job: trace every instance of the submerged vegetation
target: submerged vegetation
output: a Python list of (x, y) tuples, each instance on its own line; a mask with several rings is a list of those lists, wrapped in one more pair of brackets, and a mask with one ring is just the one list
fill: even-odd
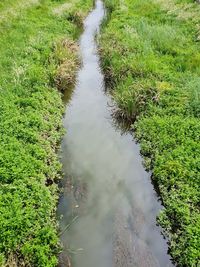
[(101, 41), (102, 66), (106, 76), (106, 81), (117, 104), (117, 115), (129, 121), (135, 131), (135, 135), (141, 144), (141, 151), (145, 158), (145, 164), (147, 168), (152, 170), (154, 180), (157, 185), (165, 208), (159, 216), (158, 221), (163, 227), (170, 240), (170, 253), (179, 266), (200, 266), (200, 215), (199, 211), (200, 189), (200, 79), (200, 7), (195, 1), (185, 0), (172, 0), (168, 1), (160, 0), (104, 0), (108, 10), (108, 17), (102, 32)]
[(56, 88), (63, 90), (69, 83), (73, 81), (78, 62), (77, 58), (75, 40), (80, 29), (80, 23), (92, 5), (92, 0), (69, 1), (67, 6), (63, 0), (9, 0), (0, 2), (0, 22), (1, 26), (0, 57), (0, 143), (0, 234), (0, 266), (38, 266), (48, 267), (57, 265), (57, 257), (59, 250), (59, 244), (57, 224), (55, 218), (55, 213), (57, 198), (57, 188), (56, 181), (58, 180), (61, 167), (56, 152), (62, 133), (62, 115), (64, 111), (60, 93)]

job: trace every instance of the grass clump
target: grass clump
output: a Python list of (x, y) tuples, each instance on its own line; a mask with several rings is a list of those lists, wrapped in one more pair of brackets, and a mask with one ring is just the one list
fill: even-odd
[(129, 121), (135, 131), (136, 138), (141, 142), (141, 151), (144, 156), (146, 168), (153, 171), (153, 179), (157, 185), (165, 208), (161, 213), (158, 220), (163, 227), (170, 240), (170, 253), (179, 266), (198, 266), (200, 262), (200, 215), (199, 210), (200, 188), (200, 149), (199, 145), (200, 127), (200, 82), (199, 78), (200, 72), (199, 52), (200, 48), (199, 38), (200, 6), (194, 1), (178, 1), (172, 0), (168, 1), (156, 0), (127, 0), (121, 1), (105, 0), (109, 14), (102, 32), (101, 43), (102, 66), (105, 72), (107, 85), (111, 88), (111, 93), (117, 104), (117, 115)]
[[(62, 125), (62, 115), (64, 110), (60, 93), (56, 87), (63, 91), (74, 79), (74, 75), (78, 65), (76, 39), (80, 27), (66, 18), (82, 7), (81, 14), (86, 14), (92, 5), (92, 1), (86, 1), (80, 0), (73, 4), (73, 10), (69, 8), (63, 11), (62, 15), (58, 16), (52, 11), (65, 2), (61, 0), (50, 0), (28, 1), (17, 0), (15, 1), (3, 1), (0, 5), (0, 14), (6, 14), (0, 18), (1, 29), (0, 54), (0, 70), (1, 74), (0, 85), (0, 182), (0, 266), (39, 266), (44, 267), (57, 266), (57, 256), (60, 250), (57, 223), (55, 217), (55, 213), (58, 196), (56, 183), (60, 177), (61, 166), (56, 153), (63, 132)], [(7, 14), (10, 15), (7, 21)]]
[(79, 64), (79, 60), (77, 56), (78, 52), (78, 45), (73, 41), (64, 39), (62, 42), (57, 43), (55, 47), (56, 57), (58, 60), (57, 64), (59, 65), (59, 66), (56, 71), (56, 78), (55, 76), (56, 87), (61, 91), (65, 89), (69, 84), (73, 84), (74, 83), (77, 69), (77, 67)]

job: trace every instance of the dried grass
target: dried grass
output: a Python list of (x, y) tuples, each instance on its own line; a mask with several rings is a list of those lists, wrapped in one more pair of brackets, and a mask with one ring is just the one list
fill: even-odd
[(176, 16), (178, 20), (182, 20), (185, 21), (189, 20), (193, 21), (193, 22), (196, 27), (197, 33), (196, 40), (200, 42), (200, 5), (196, 4), (200, 2), (198, 0), (197, 3), (182, 3), (176, 4), (174, 0), (167, 0), (169, 1), (163, 0), (154, 0), (154, 2), (160, 4), (161, 8), (166, 11), (169, 13), (167, 14), (172, 14)]
[(6, 263), (1, 267), (31, 267), (31, 265), (27, 262), (26, 262), (22, 259), (20, 259), (16, 256), (18, 255), (10, 254), (8, 257)]
[(21, 11), (29, 8), (34, 5), (38, 4), (39, 2), (39, 0), (24, 0), (19, 2), (18, 2), (13, 6), (4, 10), (1, 12), (0, 13), (0, 22), (3, 22), (7, 20), (10, 20), (10, 17), (15, 17), (19, 16)]
[(70, 9), (71, 9), (74, 4), (75, 3), (71, 4), (73, 3), (65, 3), (61, 5), (60, 5), (52, 10), (52, 13), (55, 15), (59, 16), (63, 15), (64, 12)]
[[(75, 82), (76, 73), (80, 63), (78, 55), (78, 46), (74, 41), (66, 39), (64, 39), (58, 44), (57, 45), (56, 49), (58, 54), (60, 54), (65, 55), (60, 59), (60, 63), (58, 68), (57, 71), (56, 79), (55, 80), (57, 88), (61, 91), (64, 91), (67, 87)], [(59, 59), (59, 55), (57, 55), (58, 57)]]
[(200, 7), (196, 5), (193, 3), (186, 3), (176, 4), (174, 0), (167, 0), (169, 1), (163, 0), (154, 0), (154, 2), (160, 4), (161, 8), (166, 11), (168, 11), (169, 14), (173, 14), (176, 15), (178, 19), (182, 20), (186, 20), (190, 19), (194, 21), (199, 21)]

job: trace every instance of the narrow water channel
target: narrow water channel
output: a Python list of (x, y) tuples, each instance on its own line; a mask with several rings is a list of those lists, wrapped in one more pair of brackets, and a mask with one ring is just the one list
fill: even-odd
[[(160, 232), (160, 228), (156, 224), (156, 217), (161, 207), (151, 182), (150, 175), (144, 170), (138, 146), (134, 141), (132, 135), (128, 133), (124, 134), (115, 125), (111, 115), (112, 111), (109, 104), (111, 100), (105, 92), (104, 78), (100, 68), (99, 56), (96, 41), (96, 36), (105, 13), (102, 1), (97, 0), (95, 7), (84, 22), (84, 31), (80, 39), (80, 50), (82, 61), (82, 66), (78, 72), (76, 85), (71, 95), (67, 94), (66, 114), (64, 118), (64, 126), (67, 131), (62, 143), (62, 160), (65, 177), (63, 183), (64, 191), (59, 203), (58, 211), (60, 218), (61, 238), (64, 248), (60, 261), (60, 266), (85, 267), (162, 267), (173, 266), (167, 253), (167, 244)], [(71, 264), (68, 263), (70, 255)]]

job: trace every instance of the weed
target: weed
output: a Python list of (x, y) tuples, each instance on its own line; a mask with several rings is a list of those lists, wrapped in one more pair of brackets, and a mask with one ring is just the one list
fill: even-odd
[[(56, 184), (60, 177), (61, 166), (56, 153), (63, 132), (62, 123), (62, 115), (64, 110), (60, 92), (56, 90), (56, 86), (62, 90), (67, 89), (69, 83), (73, 81), (78, 62), (77, 55), (77, 47), (74, 40), (79, 27), (65, 18), (69, 15), (68, 10), (62, 10), (64, 16), (55, 16), (52, 11), (63, 1), (45, 0), (35, 1), (9, 0), (0, 2), (0, 22), (1, 26), (0, 57), (0, 70), (1, 74), (0, 85), (0, 184), (0, 266), (27, 266), (50, 267), (57, 266), (57, 256), (60, 250), (58, 231), (58, 227), (55, 216), (55, 212), (58, 198), (58, 189)], [(80, 0), (73, 4), (73, 13), (80, 10), (85, 14), (92, 5), (92, 1)]]
[(199, 78), (200, 70), (199, 53), (200, 45), (198, 41), (200, 17), (200, 6), (193, 1), (175, 0), (166, 1), (162, 0), (127, 0), (121, 1), (105, 0), (109, 12), (108, 19), (103, 28), (101, 39), (101, 48), (102, 66), (106, 76), (106, 80), (112, 89), (111, 93), (117, 104), (116, 112), (122, 118), (128, 120), (134, 129), (136, 138), (140, 141), (141, 151), (145, 158), (145, 166), (152, 171), (154, 180), (158, 187), (165, 208), (157, 219), (170, 239), (170, 253), (179, 266), (199, 266), (200, 262), (200, 217), (199, 210), (200, 188), (200, 149), (199, 142), (200, 130), (199, 111), (200, 103), (200, 83)]

